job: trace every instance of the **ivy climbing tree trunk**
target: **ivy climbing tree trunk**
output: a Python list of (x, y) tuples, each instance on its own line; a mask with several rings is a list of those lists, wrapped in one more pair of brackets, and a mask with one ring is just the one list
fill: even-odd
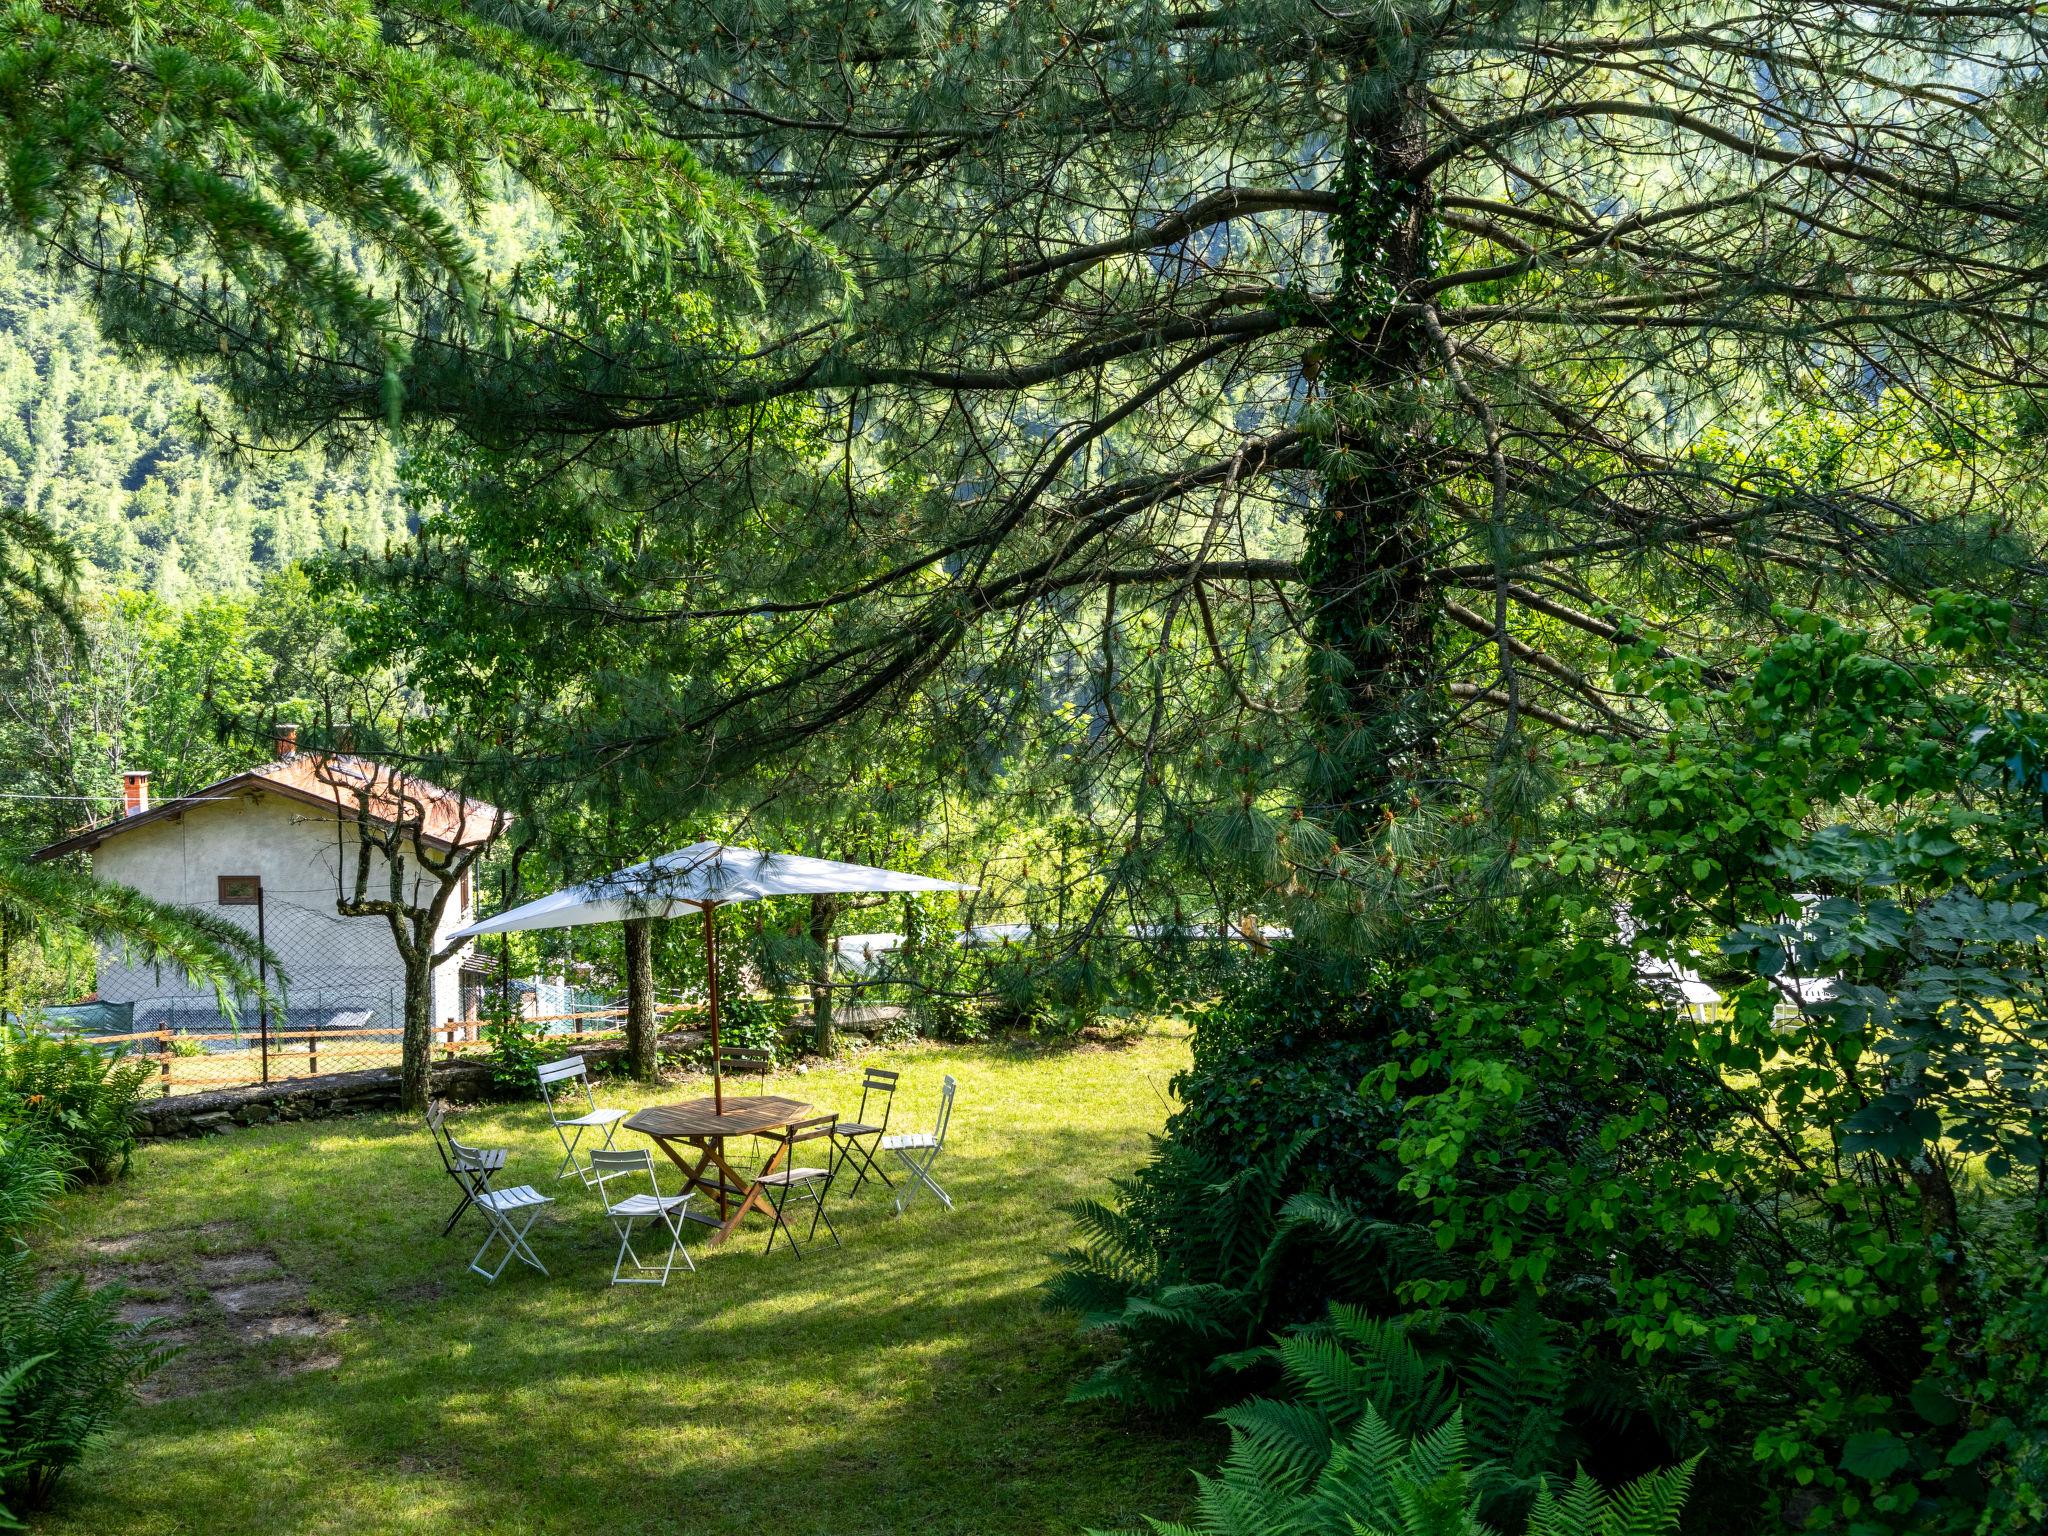
[(1320, 369), (1329, 423), (1317, 465), (1322, 493), (1306, 535), (1302, 562), (1314, 603), (1309, 636), (1314, 646), (1309, 800), (1324, 809), (1340, 842), (1354, 843), (1380, 818), (1394, 781), (1429, 755), (1433, 741), (1436, 607), (1429, 582), (1430, 418), (1422, 387), (1431, 362), (1428, 330), (1403, 297), (1431, 271), (1430, 189), (1419, 169), (1428, 153), (1421, 97), (1409, 89), (1369, 97), (1362, 81), (1353, 79), (1332, 234), (1339, 261), (1334, 318)]
[(657, 1075), (656, 1049), (657, 1023), (655, 1016), (651, 918), (627, 919), (623, 926), (627, 989), (626, 1039), (629, 1069), (636, 1081), (653, 1082)]

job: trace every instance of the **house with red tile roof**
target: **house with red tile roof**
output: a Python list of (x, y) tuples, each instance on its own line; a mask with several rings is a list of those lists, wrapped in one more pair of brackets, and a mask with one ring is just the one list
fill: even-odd
[[(153, 801), (147, 773), (125, 773), (122, 812), (35, 852), (37, 861), (86, 854), (96, 878), (128, 886), (156, 899), (211, 911), (262, 935), (289, 977), (288, 1004), (293, 1026), (395, 1028), (402, 1017), (404, 969), (384, 916), (342, 916), (337, 901), (353, 896), (360, 848), (359, 817), (406, 831), (404, 846), (438, 853), (486, 842), (504, 825), (498, 808), (390, 766), (350, 754), (298, 750), (294, 729), (279, 729), (275, 759), (186, 794)], [(216, 1016), (216, 998), (171, 969), (133, 961), (114, 944), (100, 953), (97, 992), (102, 1003), (134, 1008), (133, 1028), (196, 1027)], [(457, 953), (435, 972), (434, 1017), (459, 1017), (464, 953)], [(475, 918), (473, 884), (467, 876), (443, 916), (437, 943)], [(437, 888), (414, 854), (401, 862), (407, 902), (425, 907)], [(374, 852), (367, 892), (374, 900), (389, 892), (389, 868)]]

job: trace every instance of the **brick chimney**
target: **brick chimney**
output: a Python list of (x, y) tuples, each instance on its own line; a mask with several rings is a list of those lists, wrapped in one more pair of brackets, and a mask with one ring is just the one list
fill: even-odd
[(122, 774), (124, 816), (134, 816), (149, 810), (149, 772), (138, 770), (124, 770)]
[(294, 724), (279, 724), (274, 729), (274, 751), (277, 758), (282, 759), (293, 755), (296, 750), (296, 737), (298, 727)]

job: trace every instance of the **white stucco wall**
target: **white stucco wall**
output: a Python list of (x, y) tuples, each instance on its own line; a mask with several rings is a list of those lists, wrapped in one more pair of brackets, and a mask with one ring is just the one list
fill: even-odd
[[(94, 877), (124, 884), (156, 899), (200, 909), (256, 932), (256, 908), (218, 905), (218, 876), (256, 874), (263, 885), (266, 938), (289, 977), (288, 1001), (293, 1014), (368, 1009), (395, 1026), (403, 1004), (403, 969), (384, 917), (342, 917), (335, 909), (338, 894), (352, 894), (357, 848), (355, 828), (320, 810), (277, 794), (253, 793), (188, 809), (184, 813), (109, 837), (93, 854)], [(213, 1007), (211, 989), (196, 989), (174, 969), (132, 964), (117, 946), (101, 950), (97, 987), (102, 1000), (119, 1003), (161, 1000)], [(435, 1020), (460, 1014), (459, 954), (435, 972)], [(472, 916), (459, 899), (450, 902), (436, 946)], [(389, 875), (381, 859), (371, 865), (370, 897), (387, 895)], [(423, 905), (432, 898), (433, 881), (413, 872), (410, 899)]]

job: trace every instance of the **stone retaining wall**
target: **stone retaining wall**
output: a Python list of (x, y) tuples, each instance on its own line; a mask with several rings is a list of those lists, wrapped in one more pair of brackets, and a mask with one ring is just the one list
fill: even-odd
[[(141, 1106), (143, 1140), (215, 1134), (258, 1124), (321, 1118), (397, 1108), (400, 1096), (400, 1073), (389, 1067), (157, 1099)], [(493, 1097), (494, 1089), (488, 1068), (474, 1058), (435, 1062), (430, 1077), (432, 1096), (460, 1104)], [(584, 1045), (580, 1051), (595, 1072), (623, 1068), (624, 1044), (607, 1041)], [(701, 1032), (690, 1031), (661, 1036), (661, 1050), (690, 1050), (702, 1044)]]

